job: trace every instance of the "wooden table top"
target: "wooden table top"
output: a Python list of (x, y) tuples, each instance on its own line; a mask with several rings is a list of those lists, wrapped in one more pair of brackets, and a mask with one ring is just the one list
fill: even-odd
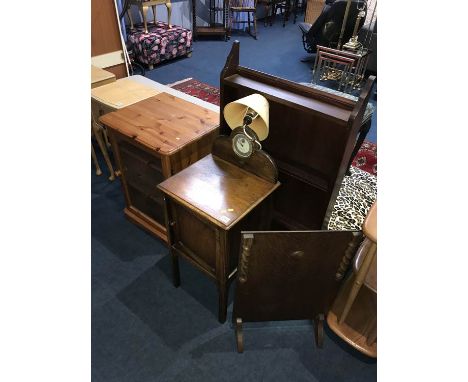
[(92, 89), (91, 94), (92, 99), (97, 101), (115, 110), (125, 107), (158, 94), (162, 92), (161, 91), (153, 87), (132, 80), (130, 76), (126, 78), (123, 78), (111, 83)]
[(115, 74), (95, 66), (91, 65), (91, 87), (94, 87), (94, 85), (104, 81), (109, 81), (114, 80), (114, 82), (116, 78)]
[(183, 205), (198, 212), (217, 226), (227, 230), (233, 226), (243, 217), (259, 204), (278, 187), (280, 183), (271, 183), (230, 163), (210, 154), (173, 176), (158, 185), (161, 190)]
[(219, 124), (219, 114), (215, 112), (165, 93), (160, 94), (146, 99), (119, 110), (100, 117), (100, 121), (107, 126), (152, 149), (166, 155), (175, 153), (187, 144), (216, 129)]

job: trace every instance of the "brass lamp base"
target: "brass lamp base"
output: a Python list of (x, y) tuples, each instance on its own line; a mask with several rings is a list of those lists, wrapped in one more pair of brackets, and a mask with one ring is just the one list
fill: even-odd
[(357, 36), (353, 36), (355, 37), (351, 37), (351, 38), (347, 43), (343, 45), (343, 49), (356, 52), (362, 47), (362, 44), (358, 41)]

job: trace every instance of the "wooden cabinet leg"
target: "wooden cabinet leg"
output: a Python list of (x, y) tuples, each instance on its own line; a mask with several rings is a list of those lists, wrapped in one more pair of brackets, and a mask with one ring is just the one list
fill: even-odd
[(180, 285), (180, 273), (179, 260), (178, 256), (172, 248), (171, 249), (172, 265), (173, 279), (173, 283), (175, 287), (179, 287)]
[(227, 288), (226, 282), (220, 282), (218, 286), (219, 302), (219, 306), (218, 319), (220, 323), (224, 323), (226, 321), (227, 313), (227, 301), (228, 297)]
[(323, 348), (323, 344), (324, 330), (323, 326), (324, 318), (324, 314), (319, 314), (314, 320), (315, 339), (317, 347), (319, 348)]
[(236, 318), (235, 325), (235, 330), (237, 349), (238, 353), (243, 353), (244, 348), (243, 339), (242, 323), (242, 319), (240, 318)]

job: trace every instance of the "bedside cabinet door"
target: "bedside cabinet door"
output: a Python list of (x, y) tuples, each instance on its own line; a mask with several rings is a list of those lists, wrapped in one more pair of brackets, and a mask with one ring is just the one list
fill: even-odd
[(122, 170), (128, 193), (128, 197), (130, 201), (130, 206), (136, 209), (161, 225), (165, 225), (163, 193), (156, 186), (165, 179), (162, 172), (162, 164), (160, 158), (151, 155), (125, 141), (121, 141), (119, 145)]

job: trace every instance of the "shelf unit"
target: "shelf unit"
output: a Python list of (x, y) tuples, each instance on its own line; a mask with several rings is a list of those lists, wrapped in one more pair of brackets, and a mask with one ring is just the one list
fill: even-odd
[[(224, 109), (227, 104), (240, 98), (256, 93), (263, 95), (269, 101), (269, 136), (262, 144), (263, 148), (275, 161), (278, 168), (281, 185), (273, 196), (273, 228), (280, 230), (310, 230), (327, 229), (330, 216), (343, 179), (348, 167), (360, 131), (365, 110), (376, 77), (370, 77), (363, 88), (357, 101), (353, 100), (250, 69), (239, 65), (239, 43), (235, 41), (220, 77), (220, 110)], [(231, 130), (220, 112), (220, 134), (228, 135)]]
[(227, 30), (226, 26), (227, 16), (227, 9), (226, 4), (228, 0), (208, 0), (208, 7), (209, 17), (208, 26), (197, 26), (196, 19), (196, 0), (192, 0), (193, 28), (193, 38), (195, 41), (198, 36), (222, 36), (227, 42)]

